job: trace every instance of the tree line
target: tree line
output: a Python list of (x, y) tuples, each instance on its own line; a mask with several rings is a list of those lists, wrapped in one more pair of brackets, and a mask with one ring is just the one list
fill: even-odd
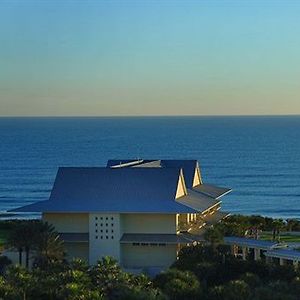
[[(100, 259), (95, 266), (88, 266), (87, 262), (77, 259), (70, 261), (66, 261), (64, 246), (55, 230), (51, 225), (38, 221), (12, 222), (8, 225), (10, 232), (7, 241), (8, 245), (15, 248), (19, 253), (25, 253), (26, 260), (25, 267), (13, 266), (9, 260), (2, 256), (0, 260), (0, 299), (11, 300), (64, 300), (134, 299), (153, 300), (173, 299), (228, 300), (294, 300), (299, 299), (300, 291), (300, 273), (291, 266), (283, 266), (267, 264), (263, 261), (241, 260), (231, 255), (230, 247), (221, 244), (223, 234), (244, 234), (245, 230), (256, 226), (265, 230), (273, 229), (276, 223), (262, 217), (256, 217), (233, 216), (206, 231), (205, 237), (208, 243), (184, 247), (180, 250), (177, 261), (167, 270), (152, 278), (144, 274), (136, 275), (124, 272), (113, 258), (107, 257)], [(34, 263), (31, 269), (27, 268), (27, 257), (34, 258)]]

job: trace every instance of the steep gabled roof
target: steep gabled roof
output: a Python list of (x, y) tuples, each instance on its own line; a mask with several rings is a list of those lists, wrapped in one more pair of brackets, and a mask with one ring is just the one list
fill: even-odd
[(231, 189), (222, 187), (215, 186), (210, 184), (200, 184), (202, 185), (195, 186), (193, 189), (198, 192), (202, 193), (213, 198), (218, 199), (230, 192), (231, 192)]
[(96, 167), (98, 168), (59, 168), (51, 195), (49, 200), (39, 202), (16, 209), (11, 210), (17, 212), (34, 212), (38, 211), (45, 212), (110, 212), (123, 213), (127, 212), (138, 213), (195, 213), (196, 210), (175, 201), (175, 197), (181, 168), (106, 168)]
[(187, 206), (196, 210), (200, 212), (204, 212), (213, 207), (221, 203), (221, 201), (217, 200), (205, 195), (194, 191), (190, 189), (187, 190), (187, 195), (176, 199), (176, 202)]
[(187, 188), (192, 188), (193, 186), (194, 177), (196, 166), (197, 168), (197, 160), (161, 160), (161, 166), (167, 168), (174, 168), (172, 167), (178, 168), (182, 168), (184, 173), (185, 181)]
[(177, 168), (182, 168), (184, 173), (185, 181), (187, 188), (193, 188), (193, 182), (194, 178), (195, 170), (197, 166), (197, 160), (180, 160), (166, 159), (162, 160), (152, 159), (143, 160), (131, 159), (117, 159), (115, 160), (108, 160), (107, 167), (135, 167), (135, 168), (139, 167), (143, 168), (148, 167)]

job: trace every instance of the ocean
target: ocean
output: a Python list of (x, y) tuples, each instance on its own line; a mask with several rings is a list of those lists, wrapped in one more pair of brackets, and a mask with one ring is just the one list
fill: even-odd
[[(200, 164), (202, 176), (204, 182), (232, 188), (233, 192), (223, 198), (222, 209), (231, 213), (256, 214), (275, 217), (300, 219), (300, 116), (280, 116), (268, 117), (112, 117), (70, 118), (0, 118), (0, 213), (3, 218), (11, 217), (6, 211), (13, 208), (37, 201), (48, 199), (58, 166), (105, 166), (108, 159), (119, 158), (156, 158), (197, 159)], [(26, 214), (16, 216), (28, 218), (38, 217), (38, 214)]]

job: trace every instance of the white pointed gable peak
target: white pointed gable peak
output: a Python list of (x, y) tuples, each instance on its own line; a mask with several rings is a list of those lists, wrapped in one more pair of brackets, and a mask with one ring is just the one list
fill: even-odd
[(183, 176), (183, 171), (181, 168), (180, 171), (179, 175), (177, 188), (176, 193), (175, 199), (179, 199), (177, 198), (187, 195), (187, 191), (185, 183), (184, 174)]
[(203, 183), (202, 181), (200, 169), (198, 161), (197, 161), (194, 174), (193, 183), (193, 187), (200, 185)]

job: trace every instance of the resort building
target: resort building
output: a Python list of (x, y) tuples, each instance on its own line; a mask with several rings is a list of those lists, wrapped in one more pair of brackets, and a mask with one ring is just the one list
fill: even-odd
[(280, 243), (271, 241), (255, 239), (239, 237), (224, 237), (224, 243), (231, 246), (232, 254), (237, 257), (239, 256), (244, 260), (248, 259), (259, 260), (264, 260), (267, 262), (273, 263), (281, 265), (293, 265), (297, 268), (299, 267), (300, 259), (300, 243), (289, 242), (287, 243)]
[(171, 265), (176, 259), (178, 252), (182, 246), (203, 241), (203, 231), (205, 226), (219, 221), (229, 214), (220, 211), (221, 203), (221, 198), (231, 190), (203, 183), (198, 162), (194, 160), (109, 160), (106, 167), (67, 167), (59, 168), (49, 200), (38, 202), (12, 210), (16, 212), (42, 212), (42, 220), (53, 224), (64, 241), (69, 258), (77, 257), (85, 259), (91, 264), (95, 264), (101, 257), (109, 255), (117, 259), (122, 267), (128, 270), (135, 269), (163, 269)]

